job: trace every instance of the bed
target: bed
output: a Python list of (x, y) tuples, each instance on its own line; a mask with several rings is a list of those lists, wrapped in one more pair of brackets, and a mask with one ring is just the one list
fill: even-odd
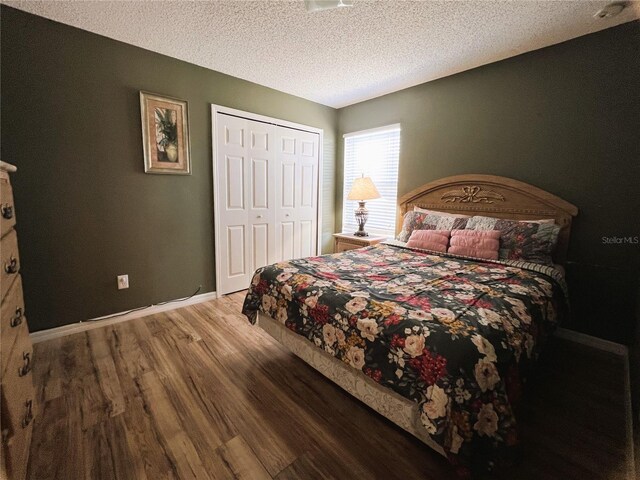
[(247, 317), (332, 381), (448, 459), (462, 477), (488, 471), (513, 462), (519, 454), (517, 411), (522, 385), (548, 335), (567, 312), (566, 288), (561, 267), (566, 258), (572, 218), (577, 214), (577, 208), (563, 199), (526, 183), (502, 177), (483, 175), (462, 175), (436, 180), (412, 191), (399, 200), (398, 231), (402, 231), (405, 215), (416, 207), (454, 214), (531, 221), (550, 218), (559, 228), (553, 260), (544, 264), (510, 260), (490, 261), (411, 248), (403, 242), (394, 241), (337, 254), (288, 261), (261, 268), (255, 273), (242, 310)]

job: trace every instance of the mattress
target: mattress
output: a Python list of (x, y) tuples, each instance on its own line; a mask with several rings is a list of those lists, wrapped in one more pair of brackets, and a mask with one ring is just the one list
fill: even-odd
[(380, 385), (365, 375), (358, 374), (350, 366), (325, 352), (265, 314), (259, 313), (257, 324), (277, 341), (286, 347), (293, 353), (333, 382), (358, 399), (391, 421), (416, 437), (438, 453), (446, 457), (444, 450), (429, 437), (421, 423), (417, 404)]

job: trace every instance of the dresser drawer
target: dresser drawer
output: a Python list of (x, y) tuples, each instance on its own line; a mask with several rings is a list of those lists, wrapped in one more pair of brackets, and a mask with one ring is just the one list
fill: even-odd
[(31, 422), (35, 409), (35, 403), (32, 370), (32, 357), (33, 353), (31, 341), (28, 334), (17, 338), (8, 360), (6, 368), (2, 375), (2, 394), (4, 399), (2, 416), (3, 422), (3, 430), (8, 427), (10, 432), (8, 438), (19, 435)]
[(18, 250), (17, 235), (14, 229), (12, 231), (0, 240), (0, 255), (1, 259), (0, 268), (0, 282), (1, 298), (4, 299), (4, 298), (18, 274), (20, 266)]
[(363, 248), (363, 246), (345, 242), (341, 241), (337, 241), (336, 244), (335, 249), (335, 253), (339, 253), (350, 250), (361, 248)]
[(7, 178), (0, 178), (0, 237), (2, 237), (13, 228), (16, 222), (15, 217), (15, 211), (12, 188)]
[(0, 349), (1, 363), (0, 372), (4, 372), (9, 358), (9, 355), (17, 337), (21, 336), (25, 336), (29, 334), (25, 315), (25, 308), (23, 299), (21, 278), (19, 274), (9, 289), (9, 291), (2, 302), (0, 313)]
[(32, 434), (33, 423), (30, 423), (28, 426), (7, 439), (7, 444), (5, 450), (6, 457), (5, 462), (6, 474), (8, 479), (17, 480), (23, 480), (26, 478), (30, 445)]

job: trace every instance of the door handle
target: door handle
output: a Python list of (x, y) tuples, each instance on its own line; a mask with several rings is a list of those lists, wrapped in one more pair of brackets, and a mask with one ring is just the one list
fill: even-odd
[(288, 213), (284, 215), (287, 217), (288, 217), (291, 215)]
[(257, 218), (259, 219), (264, 217), (262, 215), (258, 215)]

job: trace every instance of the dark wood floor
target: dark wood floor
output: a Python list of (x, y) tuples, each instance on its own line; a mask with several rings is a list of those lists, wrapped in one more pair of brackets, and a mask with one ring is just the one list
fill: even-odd
[[(291, 354), (239, 314), (242, 295), (237, 295), (36, 344), (35, 349), (35, 375), (39, 404), (29, 465), (29, 479), (223, 479), (227, 478), (254, 479), (449, 479), (454, 476), (446, 461), (406, 433), (358, 402)], [(629, 419), (625, 411), (624, 370), (621, 358), (556, 338), (543, 361), (521, 420), (524, 428), (525, 459), (519, 467), (500, 476), (506, 479), (631, 479), (630, 439), (625, 426)]]

